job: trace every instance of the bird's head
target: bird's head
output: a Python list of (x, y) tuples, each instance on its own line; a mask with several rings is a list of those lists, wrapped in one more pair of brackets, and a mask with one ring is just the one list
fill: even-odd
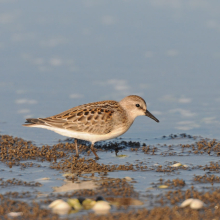
[(132, 119), (134, 119), (138, 116), (144, 115), (149, 117), (157, 122), (159, 122), (159, 120), (147, 110), (147, 106), (145, 100), (139, 96), (133, 95), (131, 95), (124, 98), (119, 102), (122, 107), (126, 110), (130, 117), (131, 115)]

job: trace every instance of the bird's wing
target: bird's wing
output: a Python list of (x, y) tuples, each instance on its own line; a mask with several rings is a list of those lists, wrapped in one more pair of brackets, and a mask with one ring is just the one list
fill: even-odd
[(117, 102), (113, 101), (103, 101), (101, 102), (91, 103), (79, 106), (68, 110), (57, 115), (52, 116), (44, 119), (40, 118), (40, 120), (48, 126), (53, 126), (59, 128), (66, 129), (79, 132), (88, 132), (94, 134), (106, 134), (112, 131), (115, 123), (112, 115), (117, 114), (118, 109), (120, 111), (121, 106)]

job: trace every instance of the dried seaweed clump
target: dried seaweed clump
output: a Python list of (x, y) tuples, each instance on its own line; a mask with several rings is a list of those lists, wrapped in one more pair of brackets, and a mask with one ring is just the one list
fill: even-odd
[(35, 181), (28, 182), (16, 179), (17, 178), (9, 179), (4, 181), (2, 177), (0, 180), (0, 186), (5, 187), (14, 185), (21, 186), (37, 187), (42, 186), (42, 184), (38, 182), (33, 182)]
[(220, 143), (216, 141), (216, 139), (209, 141), (205, 139), (200, 140), (202, 141), (197, 142), (194, 144), (188, 145), (190, 144), (182, 145), (181, 144), (182, 149), (187, 148), (191, 148), (193, 153), (196, 154), (205, 154), (219, 156), (220, 154)]
[(1, 161), (6, 163), (11, 167), (14, 165), (19, 165), (21, 161), (30, 160), (30, 159), (34, 160), (47, 161), (55, 161), (59, 158), (66, 156), (66, 154), (62, 151), (58, 151), (55, 146), (49, 147), (51, 146), (43, 146), (39, 148), (39, 147), (33, 145), (30, 141), (26, 141), (20, 138), (10, 136), (6, 135), (1, 135), (0, 138), (0, 157)]
[(195, 181), (201, 183), (211, 183), (213, 185), (215, 183), (220, 183), (220, 177), (215, 175), (208, 175), (206, 174), (202, 176), (200, 175), (195, 175), (194, 180)]
[(79, 159), (73, 156), (52, 165), (51, 164), (51, 168), (59, 170), (62, 170), (66, 172), (77, 173), (79, 174), (89, 172), (110, 172), (118, 170), (134, 170), (133, 166), (132, 164), (128, 165), (110, 165), (100, 164), (95, 161), (97, 160), (91, 159), (79, 158)]

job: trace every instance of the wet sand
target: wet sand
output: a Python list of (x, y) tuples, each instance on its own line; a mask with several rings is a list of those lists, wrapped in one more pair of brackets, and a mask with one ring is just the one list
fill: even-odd
[[(0, 197), (1, 201), (0, 212), (2, 219), (65, 219), (75, 218), (82, 219), (220, 219), (219, 204), (220, 192), (219, 187), (220, 179), (218, 175), (220, 168), (219, 164), (220, 144), (217, 140), (212, 140), (181, 134), (161, 138), (148, 145), (149, 141), (124, 141), (104, 143), (96, 146), (98, 152), (102, 159), (98, 160), (94, 159), (89, 147), (85, 142), (81, 142), (79, 148), (80, 158), (74, 157), (75, 151), (73, 140), (68, 139), (51, 146), (36, 147), (31, 141), (26, 141), (20, 138), (4, 135), (0, 135), (1, 159), (1, 176), (0, 180), (1, 192)], [(83, 208), (79, 210), (71, 209), (68, 214), (62, 215), (54, 214), (48, 206), (52, 202), (57, 199), (67, 200), (73, 198), (78, 198), (81, 203), (86, 199), (96, 200), (100, 196), (111, 204), (111, 210), (103, 215), (98, 215), (90, 209)], [(194, 198), (204, 202), (204, 206), (196, 210), (189, 207), (181, 208), (180, 205), (185, 199)], [(11, 212), (21, 213), (19, 217), (10, 217)]]

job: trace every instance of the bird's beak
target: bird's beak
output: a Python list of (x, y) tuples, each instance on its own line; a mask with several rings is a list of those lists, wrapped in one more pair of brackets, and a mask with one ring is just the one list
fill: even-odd
[(145, 115), (159, 123), (159, 120), (147, 110), (146, 109)]

